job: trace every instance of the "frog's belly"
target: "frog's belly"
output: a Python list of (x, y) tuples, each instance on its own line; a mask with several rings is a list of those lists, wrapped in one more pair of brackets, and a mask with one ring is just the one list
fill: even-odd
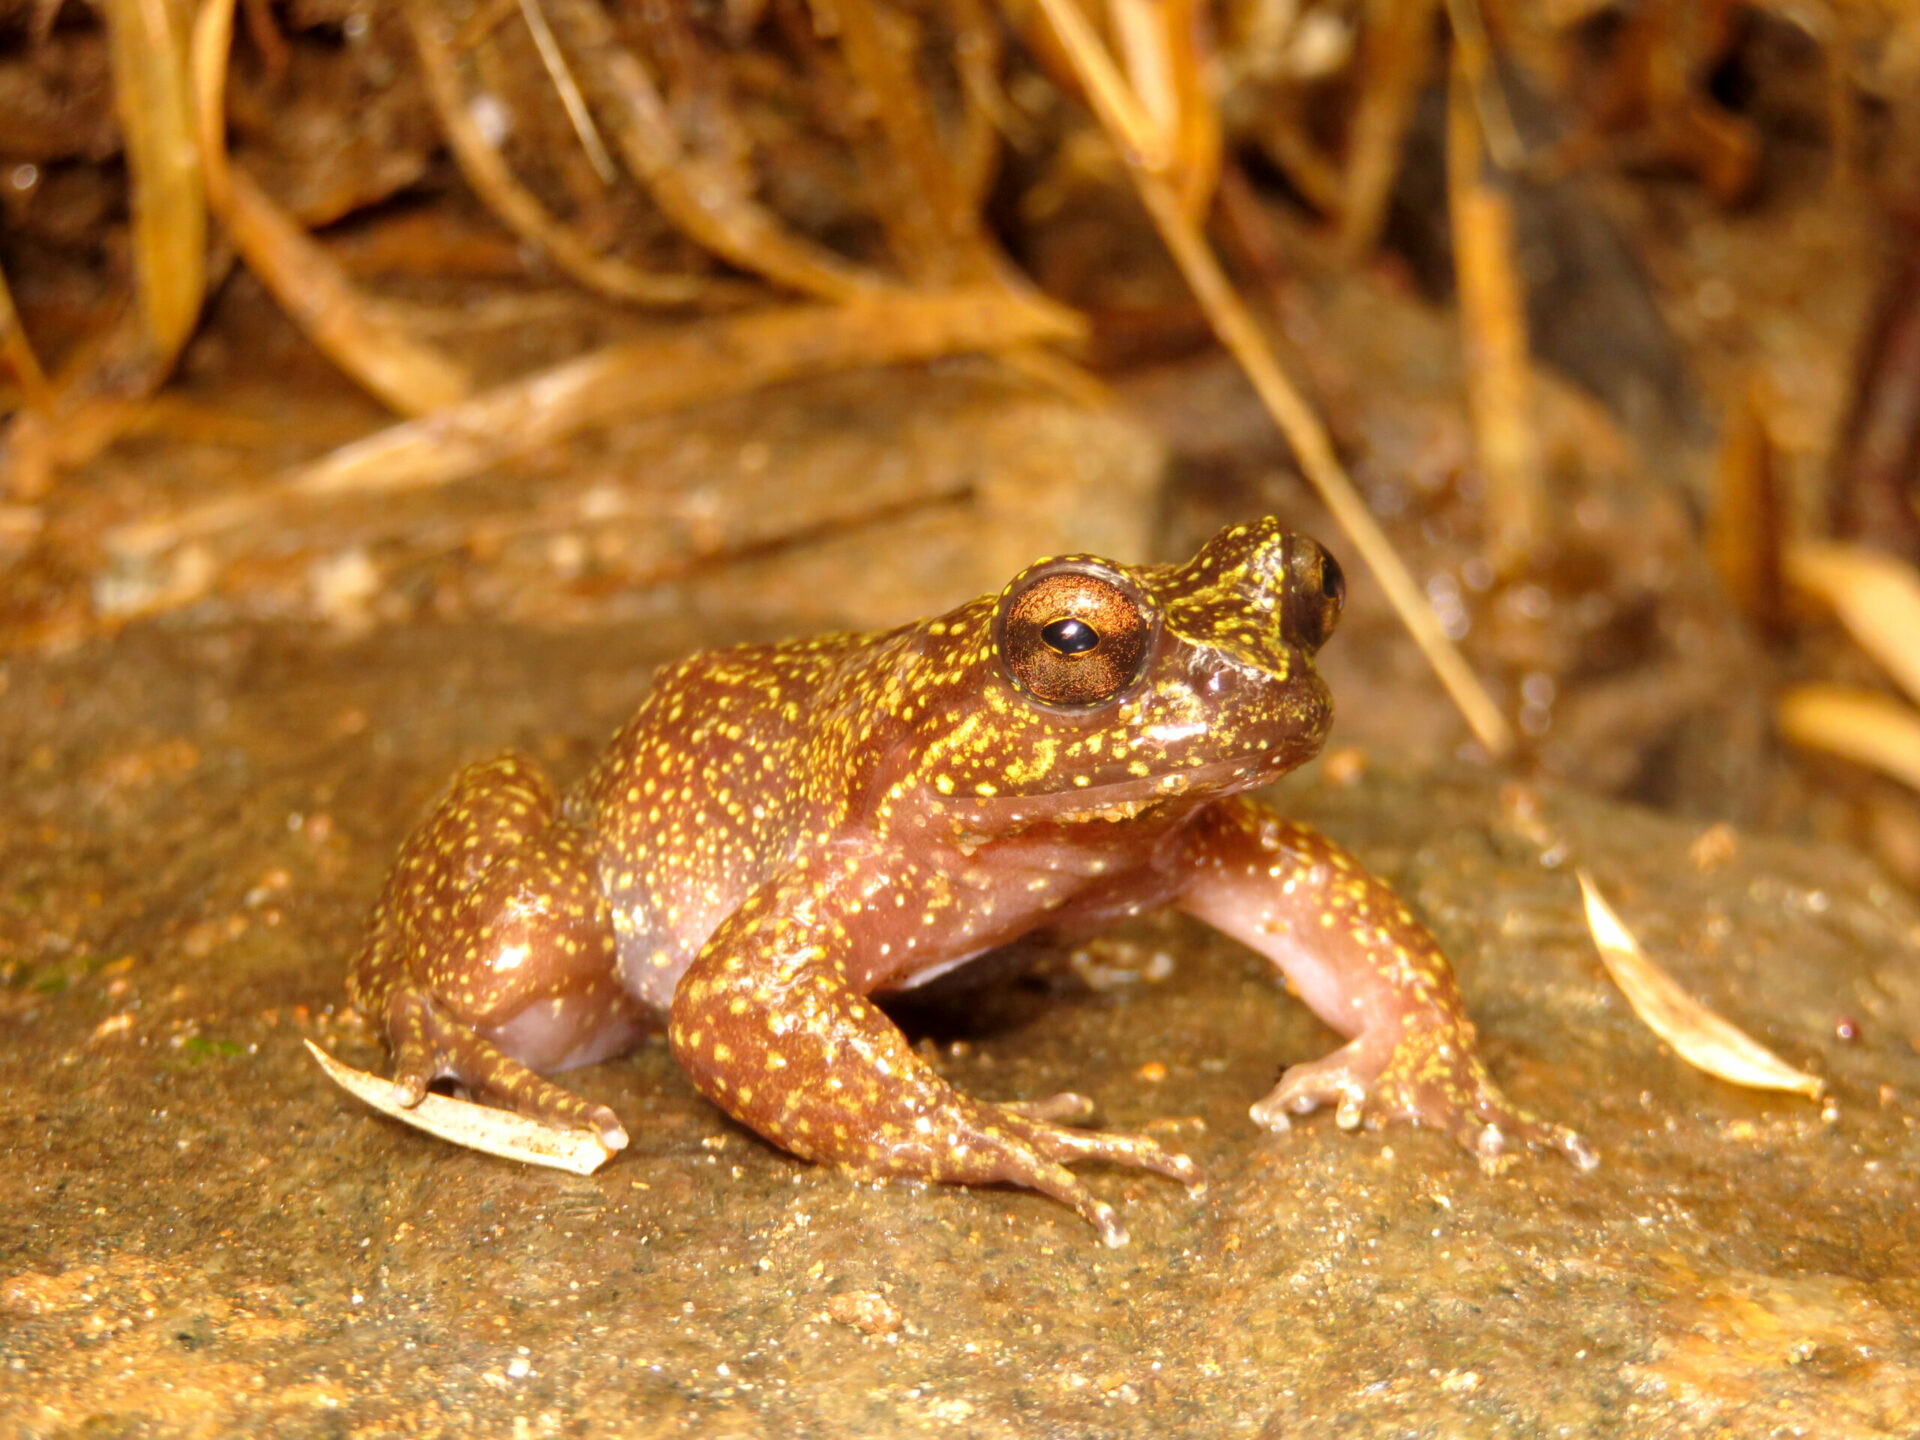
[(559, 1001), (539, 1000), (503, 1023), (482, 1028), (481, 1034), (494, 1045), (538, 1073), (551, 1074), (596, 1063), (628, 1052), (658, 1027), (650, 1017), (636, 1015), (630, 1006), (613, 1002), (587, 1010), (587, 996), (575, 995)]

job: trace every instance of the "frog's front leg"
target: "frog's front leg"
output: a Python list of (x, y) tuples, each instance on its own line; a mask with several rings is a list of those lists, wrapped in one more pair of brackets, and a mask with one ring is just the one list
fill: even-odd
[(613, 931), (587, 837), (557, 816), (553, 789), (535, 765), (509, 754), (462, 770), (425, 821), (403, 846), (349, 972), (348, 989), (355, 1004), (384, 1031), (394, 1060), (394, 1078), (418, 1101), (434, 1079), (451, 1078), (524, 1114), (595, 1129), (608, 1149), (622, 1148), (627, 1138), (615, 1114), (541, 1078), (541, 1074), (591, 1063), (630, 1048), (654, 1024), (617, 981)]
[(1198, 1186), (1198, 1170), (1190, 1160), (1144, 1137), (1090, 1132), (1053, 1122), (1067, 1115), (1083, 1119), (1089, 1106), (1075, 1095), (1029, 1104), (998, 1105), (961, 1095), (917, 1056), (891, 1021), (857, 988), (848, 975), (862, 903), (849, 882), (837, 888), (821, 865), (802, 863), (793, 873), (760, 889), (718, 930), (677, 985), (668, 1033), (677, 1061), (701, 1091), (736, 1119), (795, 1154), (867, 1177), (898, 1176), (961, 1184), (1009, 1183), (1034, 1189), (1074, 1207), (1111, 1246), (1127, 1243), (1116, 1213), (1064, 1166), (1091, 1157), (1146, 1169)]
[(1584, 1170), (1598, 1162), (1575, 1131), (1539, 1120), (1506, 1099), (1483, 1067), (1450, 965), (1433, 937), (1395, 894), (1341, 847), (1309, 827), (1285, 821), (1246, 797), (1217, 803), (1200, 821), (1192, 841), (1193, 876), (1177, 903), (1180, 907), (1263, 954), (1279, 966), (1315, 1013), (1350, 1042), (1322, 1059), (1292, 1067), (1251, 1112), (1256, 1122), (1275, 1130), (1287, 1128), (1288, 1116), (1331, 1103), (1343, 1128), (1358, 1127), (1370, 1106), (1388, 1118), (1403, 1118), (1445, 1129), (1483, 1160), (1500, 1156), (1512, 1140), (1557, 1147)]

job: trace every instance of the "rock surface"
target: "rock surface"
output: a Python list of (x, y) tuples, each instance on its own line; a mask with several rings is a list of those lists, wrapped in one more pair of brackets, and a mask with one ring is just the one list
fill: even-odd
[[(342, 1007), (345, 956), (405, 826), (457, 763), (515, 744), (572, 778), (636, 698), (651, 666), (703, 640), (674, 620), (559, 636), (507, 626), (405, 629), (348, 640), (283, 627), (135, 628), (57, 659), (12, 658), (0, 676), (0, 1433), (1171, 1436), (1912, 1435), (1920, 1425), (1920, 911), (1846, 852), (1684, 825), (1554, 790), (1533, 797), (1480, 772), (1408, 781), (1344, 761), (1287, 781), (1274, 799), (1330, 830), (1398, 884), (1455, 955), (1492, 1069), (1517, 1099), (1583, 1130), (1604, 1158), (1593, 1175), (1536, 1155), (1489, 1176), (1443, 1137), (1404, 1128), (1344, 1135), (1324, 1116), (1269, 1136), (1245, 1117), (1280, 1067), (1333, 1043), (1251, 955), (1184, 922), (1153, 921), (908, 1019), (942, 1069), (968, 1091), (1002, 1098), (1081, 1088), (1112, 1125), (1165, 1134), (1205, 1166), (1208, 1192), (1089, 1167), (1094, 1184), (1122, 1206), (1133, 1244), (1110, 1252), (1067, 1210), (1025, 1192), (861, 1187), (768, 1148), (696, 1097), (659, 1043), (575, 1078), (629, 1120), (634, 1146), (592, 1178), (530, 1171), (450, 1148), (367, 1112), (324, 1081), (298, 1043), (310, 1034), (354, 1064), (377, 1066), (380, 1050)], [(1572, 864), (1588, 867), (1647, 946), (1695, 995), (1833, 1084), (1829, 1105), (1738, 1090), (1684, 1068), (1629, 1012), (1602, 972), (1580, 917)]]

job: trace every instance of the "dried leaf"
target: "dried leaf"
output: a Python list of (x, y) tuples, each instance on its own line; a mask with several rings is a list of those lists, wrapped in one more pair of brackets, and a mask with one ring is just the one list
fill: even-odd
[(1824, 750), (1882, 771), (1920, 790), (1920, 715), (1894, 698), (1876, 692), (1831, 685), (1804, 685), (1788, 691), (1777, 704), (1776, 719), (1782, 734), (1797, 744)]
[(392, 1081), (346, 1066), (309, 1039), (304, 1043), (329, 1077), (344, 1089), (383, 1114), (455, 1144), (506, 1159), (583, 1174), (593, 1173), (613, 1155), (592, 1132), (555, 1125), (510, 1112), (429, 1093), (416, 1105), (406, 1106), (404, 1089)]
[(1791, 546), (1786, 553), (1786, 572), (1790, 582), (1828, 602), (1852, 636), (1885, 667), (1894, 680), (1913, 698), (1920, 702), (1920, 577), (1911, 566), (1869, 547), (1831, 542), (1807, 542)]
[(1589, 927), (1607, 970), (1641, 1019), (1691, 1065), (1727, 1081), (1751, 1088), (1793, 1090), (1817, 1100), (1825, 1090), (1824, 1080), (1793, 1068), (1752, 1038), (1692, 998), (1648, 957), (1584, 872), (1577, 872), (1584, 896)]

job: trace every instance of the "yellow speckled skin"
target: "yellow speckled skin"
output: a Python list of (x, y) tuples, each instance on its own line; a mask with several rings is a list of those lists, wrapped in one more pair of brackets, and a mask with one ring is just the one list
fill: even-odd
[(594, 769), (561, 806), (531, 763), (512, 756), (466, 769), (401, 853), (348, 978), (353, 1000), (386, 1027), (399, 1079), (416, 1093), (447, 1075), (527, 1112), (596, 1127), (611, 1146), (626, 1142), (617, 1118), (539, 1076), (620, 1052), (661, 1023), (692, 1082), (731, 1115), (792, 1152), (863, 1174), (1028, 1185), (1072, 1205), (1117, 1244), (1125, 1231), (1064, 1163), (1094, 1156), (1198, 1183), (1192, 1163), (1147, 1139), (1072, 1128), (1090, 1107), (1076, 1095), (1016, 1106), (975, 1101), (950, 1088), (866, 997), (909, 986), (1032, 931), (1079, 932), (1158, 905), (1177, 904), (1270, 957), (1349, 1045), (1289, 1072), (1252, 1113), (1272, 1129), (1325, 1102), (1350, 1126), (1372, 1111), (1442, 1126), (1488, 1157), (1514, 1139), (1553, 1144), (1584, 1165), (1592, 1159), (1577, 1137), (1511, 1107), (1485, 1075), (1445, 957), (1399, 899), (1324, 836), (1278, 819), (1244, 796), (1317, 752), (1332, 712), (1311, 658), (1339, 614), (1339, 570), (1317, 545), (1266, 520), (1223, 531), (1185, 566), (1123, 567), (1085, 556), (1039, 561), (994, 596), (883, 635), (846, 635), (702, 654), (668, 667)]

